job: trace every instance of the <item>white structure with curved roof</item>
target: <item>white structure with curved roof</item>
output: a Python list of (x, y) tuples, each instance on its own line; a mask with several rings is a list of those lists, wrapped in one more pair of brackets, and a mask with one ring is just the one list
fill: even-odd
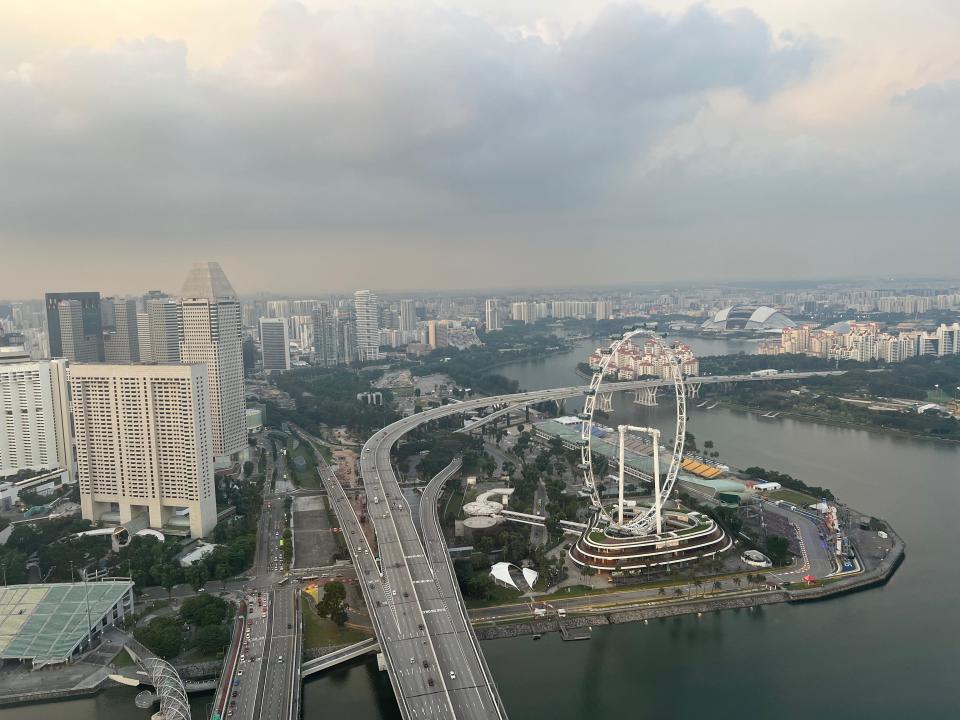
[(720, 331), (750, 331), (761, 332), (778, 331), (784, 328), (796, 327), (795, 323), (785, 315), (774, 308), (767, 306), (740, 305), (722, 308), (700, 326), (705, 330)]

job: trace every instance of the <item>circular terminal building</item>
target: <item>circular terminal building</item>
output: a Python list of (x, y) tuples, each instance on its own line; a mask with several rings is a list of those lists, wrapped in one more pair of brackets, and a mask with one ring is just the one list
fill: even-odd
[(580, 567), (589, 567), (599, 572), (661, 570), (705, 558), (715, 557), (732, 547), (732, 541), (712, 518), (697, 512), (689, 512), (665, 510), (662, 515), (663, 523), (662, 532), (636, 536), (624, 535), (614, 524), (602, 528), (596, 525), (582, 535), (572, 547), (569, 554), (572, 561)]

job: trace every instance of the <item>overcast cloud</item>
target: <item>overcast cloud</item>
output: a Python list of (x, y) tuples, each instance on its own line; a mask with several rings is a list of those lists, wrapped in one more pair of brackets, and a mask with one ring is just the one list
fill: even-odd
[[(0, 241), (4, 266), (0, 296), (38, 296), (43, 290), (88, 288), (131, 293), (158, 286), (175, 289), (193, 259), (219, 259), (238, 289), (325, 293), (353, 288), (453, 288), (665, 280), (932, 273), (957, 269), (958, 155), (955, 130), (960, 108), (960, 49), (956, 57), (866, 86), (854, 104), (838, 79), (872, 60), (853, 53), (843, 37), (809, 23), (775, 30), (761, 9), (696, 6), (673, 13), (635, 3), (600, 6), (573, 24), (545, 14), (518, 26), (462, 7), (420, 3), (363, 8), (280, 2), (258, 13), (255, 35), (214, 62), (195, 62), (188, 41), (145, 32), (104, 43), (15, 44), (0, 51)], [(874, 76), (887, 65), (877, 58)]]

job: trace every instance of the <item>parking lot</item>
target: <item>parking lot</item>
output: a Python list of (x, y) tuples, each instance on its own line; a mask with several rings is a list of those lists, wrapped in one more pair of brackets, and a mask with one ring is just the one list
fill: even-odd
[(310, 568), (324, 566), (330, 564), (337, 549), (336, 539), (332, 531), (322, 497), (298, 497), (294, 499), (293, 512), (294, 544), (294, 568)]

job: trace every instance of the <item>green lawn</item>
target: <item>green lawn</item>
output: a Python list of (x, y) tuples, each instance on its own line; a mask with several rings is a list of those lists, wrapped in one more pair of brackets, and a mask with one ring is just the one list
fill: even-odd
[(781, 489), (768, 494), (769, 498), (775, 500), (782, 500), (803, 507), (819, 502), (818, 499), (804, 493), (788, 489)]
[(301, 601), (301, 607), (303, 622), (303, 643), (305, 649), (309, 649), (341, 644), (352, 644), (366, 639), (372, 636), (372, 631), (368, 632), (357, 628), (349, 627), (339, 627), (329, 619), (319, 617), (316, 613), (315, 607), (307, 596), (302, 596)]
[(112, 664), (118, 669), (135, 665), (135, 663), (126, 650), (122, 650), (112, 659)]
[[(287, 442), (287, 463), (288, 471), (292, 473), (295, 484), (301, 487), (314, 488), (320, 488), (321, 482), (316, 470), (317, 464), (312, 450), (306, 443), (302, 442), (294, 449), (294, 441), (291, 437)], [(298, 469), (295, 462), (295, 458), (303, 458), (306, 464), (303, 470)]]

